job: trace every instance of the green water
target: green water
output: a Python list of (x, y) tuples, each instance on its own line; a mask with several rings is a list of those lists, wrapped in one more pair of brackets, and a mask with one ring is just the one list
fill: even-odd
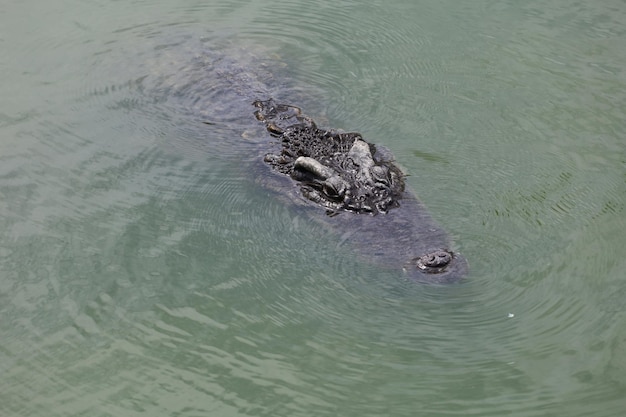
[[(259, 1), (28, 1), (4, 1), (0, 13), (0, 416), (626, 416), (626, 51), (626, 2), (615, 0), (588, 2), (548, 1)], [(256, 155), (244, 121), (241, 135), (213, 135), (192, 121), (205, 117), (200, 90), (196, 99), (176, 89), (196, 44), (209, 45), (222, 39), (279, 63), (309, 114), (325, 126), (359, 131), (370, 141), (388, 146), (409, 176), (407, 181), (471, 264), (466, 282), (446, 287), (423, 286), (361, 263), (347, 248), (336, 249), (338, 237), (314, 225), (295, 208), (259, 189), (245, 168)]]

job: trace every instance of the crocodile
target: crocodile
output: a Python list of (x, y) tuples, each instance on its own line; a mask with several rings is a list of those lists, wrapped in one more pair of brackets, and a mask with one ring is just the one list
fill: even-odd
[[(464, 257), (452, 249), (448, 235), (432, 218), (426, 208), (406, 185), (405, 175), (395, 162), (392, 153), (384, 147), (367, 142), (361, 134), (320, 127), (293, 102), (301, 98), (303, 89), (293, 88), (284, 76), (284, 64), (266, 55), (258, 59), (257, 49), (221, 48), (209, 43), (195, 50), (193, 46), (187, 58), (178, 54), (168, 62), (180, 67), (170, 68), (171, 74), (164, 76), (161, 72), (158, 89), (179, 96), (187, 96), (186, 103), (193, 103), (187, 110), (196, 119), (215, 129), (227, 124), (229, 129), (239, 131), (239, 136), (252, 136), (262, 149), (257, 166), (253, 169), (255, 181), (297, 207), (305, 206), (310, 220), (326, 226), (336, 234), (339, 245), (348, 245), (363, 261), (379, 267), (393, 270), (410, 280), (429, 283), (456, 283), (467, 276), (468, 264)], [(173, 44), (163, 49), (180, 53), (180, 45)]]

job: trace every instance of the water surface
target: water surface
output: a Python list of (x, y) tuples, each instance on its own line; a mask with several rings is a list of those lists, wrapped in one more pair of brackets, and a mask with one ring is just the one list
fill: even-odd
[[(312, 416), (468, 416), (623, 416), (626, 409), (626, 283), (624, 271), (626, 180), (626, 5), (622, 2), (409, 1), (363, 2), (342, 1), (94, 2), (29, 0), (0, 6), (0, 95), (0, 370), (0, 414), (8, 416)], [(407, 181), (470, 263), (471, 273), (463, 283), (446, 287), (417, 285), (396, 274), (363, 264), (328, 231), (320, 229), (298, 210), (259, 187), (249, 169), (260, 151), (256, 125), (223, 107), (211, 108), (213, 89), (193, 62), (204, 50), (232, 51), (232, 59), (247, 65), (265, 61), (279, 77), (266, 83), (298, 101), (321, 125), (361, 132), (368, 141), (388, 146), (409, 176)]]

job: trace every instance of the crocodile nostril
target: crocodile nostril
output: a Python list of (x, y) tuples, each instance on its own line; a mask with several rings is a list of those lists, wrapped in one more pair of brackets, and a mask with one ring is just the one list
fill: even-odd
[(414, 259), (413, 263), (414, 262), (417, 268), (427, 273), (436, 273), (443, 272), (445, 268), (450, 262), (452, 260), (453, 256), (451, 252), (444, 250), (436, 250), (438, 251), (431, 252)]

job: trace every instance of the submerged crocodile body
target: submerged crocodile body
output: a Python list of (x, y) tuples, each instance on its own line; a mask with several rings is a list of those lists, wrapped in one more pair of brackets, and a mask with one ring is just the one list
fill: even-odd
[(405, 185), (404, 175), (394, 162), (393, 155), (382, 147), (367, 143), (360, 134), (320, 128), (297, 107), (273, 99), (279, 99), (289, 103), (309, 102), (306, 87), (294, 88), (283, 73), (285, 67), (269, 53), (258, 48), (222, 48), (208, 40), (203, 45), (186, 47), (188, 39), (161, 49), (154, 89), (166, 95), (168, 101), (178, 99), (178, 109), (193, 120), (203, 119), (216, 138), (230, 138), (227, 142), (214, 143), (216, 153), (233, 146), (232, 133), (249, 138), (247, 143), (256, 143), (259, 154), (258, 164), (251, 169), (258, 183), (305, 211), (313, 221), (326, 226), (337, 235), (338, 245), (347, 245), (360, 255), (363, 261), (384, 268), (395, 269), (409, 279), (432, 283), (456, 282), (467, 274), (467, 261), (451, 249), (448, 235), (431, 217), (425, 208)]

